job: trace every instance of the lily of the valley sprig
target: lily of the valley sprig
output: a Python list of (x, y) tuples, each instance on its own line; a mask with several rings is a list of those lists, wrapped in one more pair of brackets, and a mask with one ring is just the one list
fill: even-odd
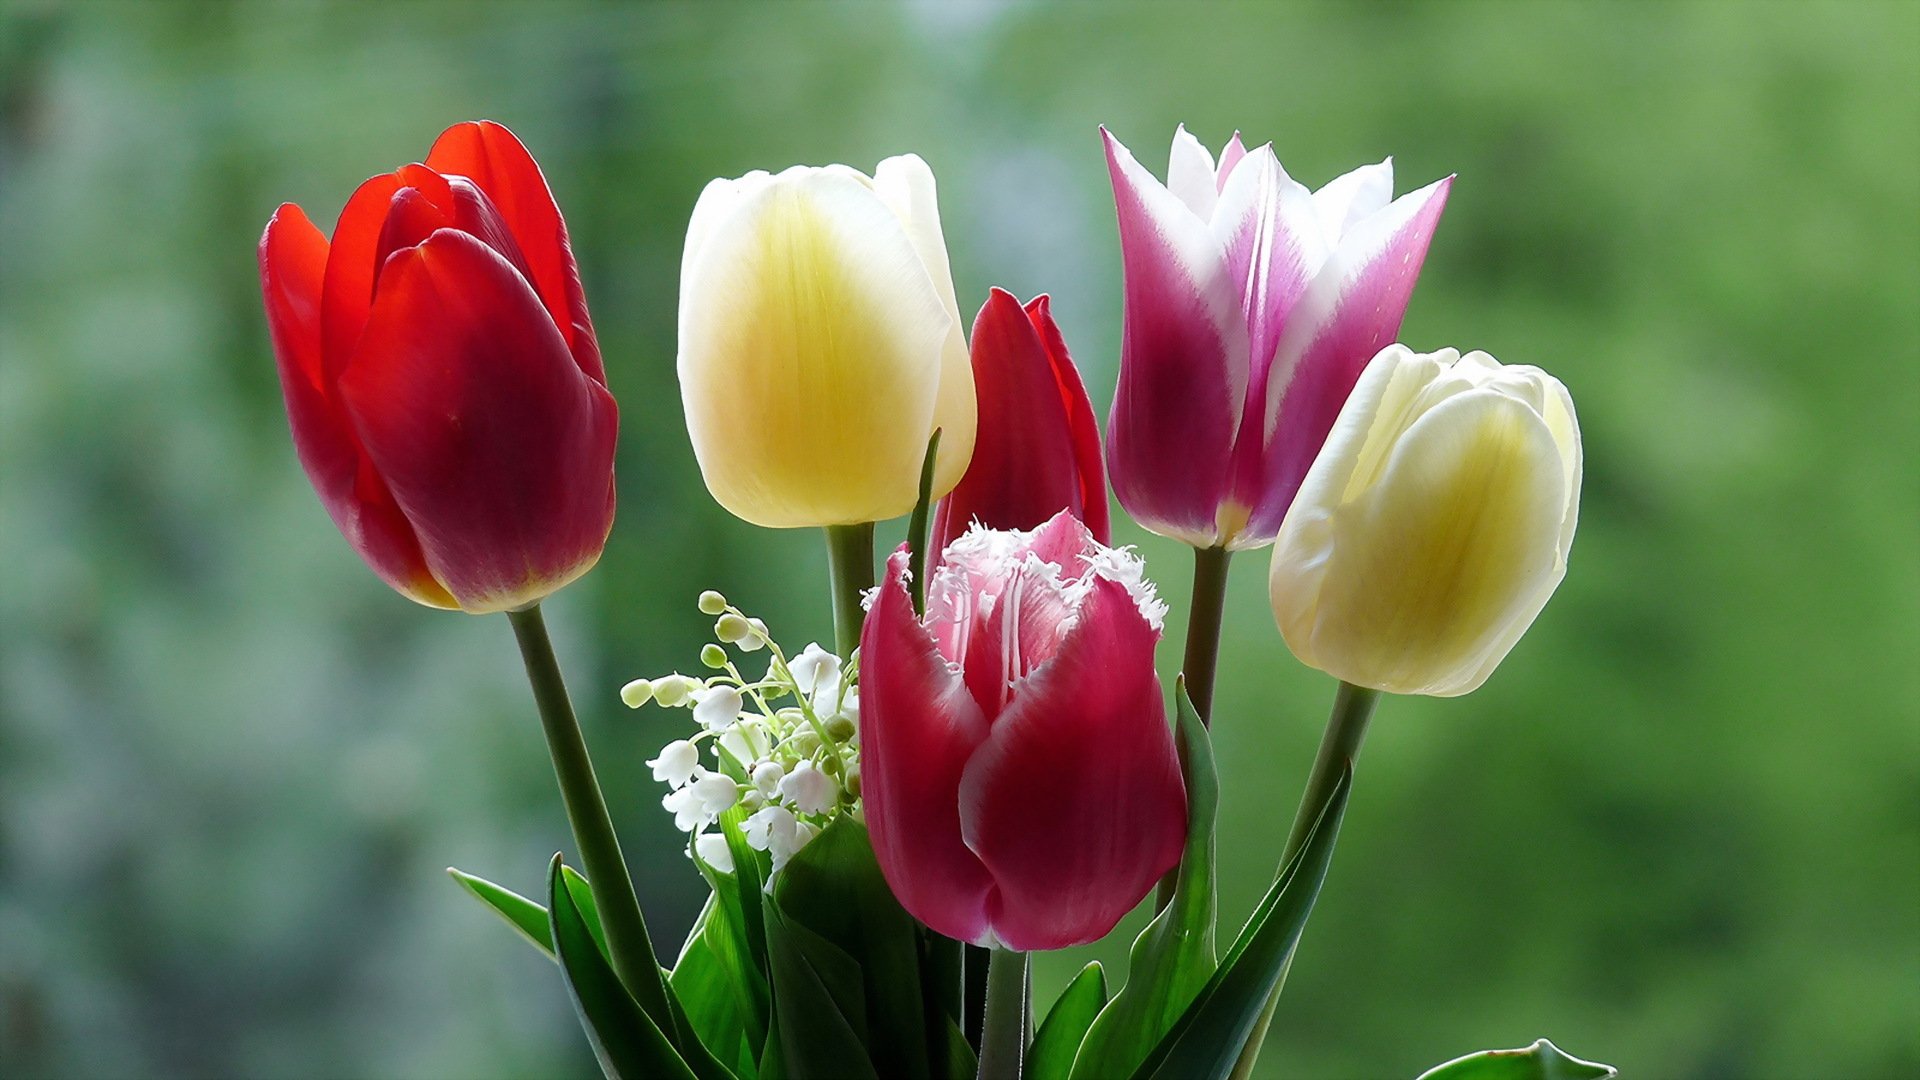
[[(1070, 280), (1024, 304), (1008, 291), (955, 289), (932, 167), (914, 153), (887, 158), (870, 175), (840, 164), (713, 180), (691, 203), (677, 296), (680, 412), (707, 491), (745, 526), (824, 529), (832, 631), (785, 638), (713, 587), (692, 599), (712, 630), (671, 672), (631, 679), (617, 693), (658, 750), (643, 761), (656, 786), (603, 793), (540, 613), (540, 602), (593, 567), (613, 527), (616, 408), (554, 190), (517, 137), (487, 121), (448, 128), (421, 163), (372, 178), (350, 197), (329, 239), (290, 203), (274, 213), (259, 247), (261, 289), (297, 456), (328, 514), (358, 556), (392, 588), (425, 605), (507, 615), (520, 646), (573, 838), (524, 894), (456, 870), (455, 880), (557, 963), (565, 991), (607, 1076), (718, 1080), (836, 1077), (1069, 1080), (1246, 1077), (1268, 1035), (1290, 966), (1333, 960), (1301, 945), (1353, 791), (1355, 761), (1382, 694), (1464, 695), (1488, 681), (1567, 573), (1584, 461), (1569, 391), (1541, 369), (1448, 349), (1422, 354), (1396, 342), (1453, 177), (1396, 197), (1390, 160), (1311, 188), (1287, 175), (1273, 149), (1230, 139), (1217, 160), (1182, 127), (1163, 184), (1104, 128), (1125, 294), (1103, 297)], [(1266, 582), (1279, 633), (1240, 647), (1294, 655), (1332, 677), (1333, 709), (1312, 762), (1267, 761), (1233, 775), (1306, 776), (1293, 824), (1271, 821), (1272, 884), (1253, 911), (1221, 913), (1214, 887), (1221, 782), (1210, 730), (1298, 721), (1299, 702), (1265, 701), (1257, 716), (1212, 715), (1229, 554), (1273, 546)], [(1140, 526), (1192, 546), (1194, 582), (1178, 679), (1163, 683), (1160, 641), (1168, 612), (1142, 554), (1114, 542), (1106, 478)], [(1124, 972), (1089, 963), (1054, 1002), (1033, 1001), (1027, 954), (1097, 942), (1153, 896)], [(1116, 385), (1105, 440), (1055, 310), (1122, 325)], [(707, 897), (678, 950), (656, 950), (631, 872), (652, 885), (683, 874)], [(1541, 1041), (1523, 1050), (1460, 1057), (1422, 1080), (1467, 1080), (1490, 1061), (1556, 1077), (1612, 1076)], [(683, 835), (682, 854), (628, 866), (607, 796)], [(904, 516), (907, 536), (876, 576), (875, 525)], [(1396, 918), (1404, 897), (1370, 897), (1370, 918)], [(673, 409), (639, 402), (642, 424), (672, 423)]]

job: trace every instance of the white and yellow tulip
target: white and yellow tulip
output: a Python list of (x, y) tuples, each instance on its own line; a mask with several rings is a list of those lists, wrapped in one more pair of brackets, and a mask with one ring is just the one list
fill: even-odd
[(882, 161), (871, 178), (845, 166), (803, 167), (713, 181), (703, 190), (690, 220), (682, 266), (678, 369), (689, 432), (705, 482), (718, 503), (743, 520), (769, 527), (849, 525), (900, 516), (914, 507), (926, 445), (935, 428), (943, 431), (932, 494), (943, 495), (956, 484), (971, 458), (976, 418), (972, 376), (938, 215), (933, 174), (918, 156), (906, 155)]
[(1562, 383), (1534, 366), (1503, 366), (1485, 352), (1418, 354), (1394, 344), (1370, 361), (1279, 529), (1270, 572), (1270, 595), (1283, 636), (1300, 660), (1352, 684), (1394, 693), (1457, 696), (1480, 686), (1531, 624), (1563, 577), (1576, 525), (1582, 466), (1580, 435), (1570, 395)]

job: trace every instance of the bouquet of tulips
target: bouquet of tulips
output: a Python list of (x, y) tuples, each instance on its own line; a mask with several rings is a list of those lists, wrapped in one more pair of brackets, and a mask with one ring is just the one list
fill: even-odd
[[(617, 414), (562, 216), (535, 160), (507, 129), (484, 121), (449, 128), (424, 158), (355, 190), (329, 240), (292, 204), (274, 214), (259, 247), (262, 290), (295, 450), (344, 537), (391, 587), (427, 606), (507, 615), (519, 641), (574, 836), (575, 864), (556, 854), (538, 899), (454, 870), (458, 882), (555, 961), (602, 1068), (615, 1077), (1227, 1078), (1251, 1070), (1335, 847), (1363, 734), (1381, 693), (1461, 696), (1488, 679), (1564, 576), (1582, 479), (1580, 432), (1566, 387), (1542, 370), (1448, 349), (1418, 354), (1395, 339), (1453, 178), (1394, 198), (1391, 162), (1362, 167), (1311, 191), (1236, 135), (1217, 158), (1180, 129), (1163, 184), (1104, 131), (1125, 271), (1124, 351), (1105, 438), (1047, 301), (991, 290), (967, 334), (949, 271), (932, 171), (912, 154), (882, 161), (871, 176), (840, 165), (712, 181), (692, 210), (681, 268), (677, 363), (687, 429), (711, 495), (742, 521), (768, 528), (821, 527), (829, 544), (835, 642), (794, 648), (714, 589), (697, 596), (715, 638), (697, 650), (702, 673), (633, 679), (620, 692), (627, 705), (691, 711), (650, 765), (689, 861), (647, 873), (698, 873), (711, 894), (682, 946), (662, 955), (651, 938), (540, 614), (540, 601), (593, 566), (613, 525)], [(1337, 679), (1332, 715), (1268, 892), (1243, 924), (1220, 931), (1214, 891), (1216, 780), (1210, 726), (1218, 640), (1231, 555), (1266, 546), (1277, 627), (1296, 657)], [(1194, 588), (1181, 676), (1169, 698), (1154, 669), (1166, 608), (1138, 554), (1110, 543), (1107, 480), (1139, 525), (1192, 546)], [(1100, 940), (1143, 900), (1156, 912), (1114, 977), (1092, 962), (1051, 1002), (1033, 1000), (1027, 954)], [(1542, 1040), (1527, 1048), (1470, 1054), (1427, 1074), (1448, 1080), (1612, 1076)], [(874, 523), (905, 516), (908, 540), (876, 566)]]

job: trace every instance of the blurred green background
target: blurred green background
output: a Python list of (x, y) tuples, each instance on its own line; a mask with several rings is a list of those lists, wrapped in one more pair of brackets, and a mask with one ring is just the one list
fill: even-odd
[[(1644, 1078), (1920, 1076), (1920, 77), (1920, 6), (1872, 3), (1059, 5), (54, 4), (7, 0), (0, 25), (0, 1072), (11, 1076), (437, 1077), (591, 1074), (556, 972), (445, 879), (450, 862), (531, 892), (567, 833), (506, 623), (414, 608), (379, 584), (333, 530), (293, 459), (259, 306), (253, 244), (276, 203), (296, 200), (325, 225), (361, 178), (419, 157), (446, 124), (488, 116), (513, 127), (543, 163), (569, 220), (623, 419), (619, 521), (601, 568), (547, 605), (659, 941), (677, 942), (701, 895), (642, 763), (686, 718), (619, 707), (623, 679), (698, 665), (697, 589), (718, 586), (795, 644), (830, 635), (820, 538), (756, 530), (723, 514), (702, 491), (676, 403), (673, 326), (683, 223), (704, 181), (757, 168), (920, 153), (934, 166), (963, 309), (993, 285), (1048, 292), (1102, 412), (1115, 382), (1121, 269), (1096, 124), (1106, 123), (1157, 171), (1177, 121), (1216, 146), (1239, 127), (1310, 185), (1392, 153), (1402, 188), (1460, 174), (1402, 336), (1416, 347), (1471, 346), (1557, 372), (1579, 402), (1589, 459), (1582, 524), (1565, 587), (1489, 686), (1465, 700), (1389, 700), (1373, 728), (1341, 847), (1262, 1062), (1271, 1077), (1404, 1077), (1461, 1052), (1545, 1036)], [(1230, 933), (1266, 885), (1333, 687), (1289, 657), (1264, 606), (1262, 553), (1236, 564), (1216, 728), (1224, 772), (1223, 918)], [(1177, 641), (1190, 566), (1184, 548), (1125, 526), (1174, 603)], [(1039, 964), (1043, 997), (1091, 952), (1121, 965), (1139, 915), (1103, 944)]]

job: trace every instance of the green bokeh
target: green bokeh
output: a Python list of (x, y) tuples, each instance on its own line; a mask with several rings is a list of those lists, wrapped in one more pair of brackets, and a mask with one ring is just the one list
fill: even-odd
[[(935, 168), (963, 308), (993, 285), (1048, 293), (1097, 400), (1112, 391), (1120, 321), (1120, 269), (1096, 124), (1106, 123), (1156, 169), (1176, 121), (1216, 145), (1238, 126), (1311, 185), (1391, 152), (1402, 187), (1460, 174), (1402, 336), (1415, 347), (1470, 346), (1554, 370), (1576, 395), (1589, 455), (1582, 524), (1565, 587), (1487, 688), (1463, 700), (1387, 700), (1362, 761), (1344, 839), (1274, 1028), (1266, 1076), (1400, 1077), (1469, 1050), (1544, 1036), (1645, 1078), (1920, 1076), (1920, 78), (1920, 6), (1870, 3), (1065, 5), (51, 4), (9, 0), (0, 23), (0, 1069), (9, 1076), (502, 1076), (592, 1072), (555, 972), (441, 875), (449, 862), (531, 892), (566, 831), (505, 621), (428, 613), (386, 591), (335, 534), (292, 458), (259, 306), (253, 244), (276, 203), (293, 199), (327, 223), (360, 179), (421, 155), (442, 126), (483, 115), (508, 123), (539, 156), (567, 213), (623, 419), (619, 521), (601, 568), (547, 606), (659, 940), (678, 940), (701, 895), (641, 762), (685, 719), (618, 706), (623, 679), (697, 665), (699, 588), (720, 587), (796, 644), (830, 634), (820, 538), (746, 527), (705, 498), (676, 406), (673, 329), (678, 257), (687, 211), (709, 177), (917, 150)], [(1236, 561), (1217, 711), (1224, 789), (1221, 892), (1229, 932), (1265, 887), (1332, 690), (1292, 660), (1272, 627), (1257, 552)], [(1180, 634), (1189, 562), (1180, 546), (1123, 526), (1163, 584)], [(1120, 964), (1138, 916), (1101, 946), (1041, 960), (1035, 980), (1049, 996), (1090, 953)]]

